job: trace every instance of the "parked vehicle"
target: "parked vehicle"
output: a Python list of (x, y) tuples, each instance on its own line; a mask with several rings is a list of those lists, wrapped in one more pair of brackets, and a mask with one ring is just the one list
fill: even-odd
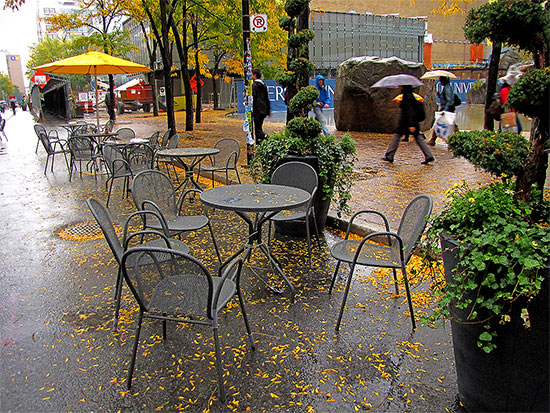
[(122, 114), (126, 111), (136, 111), (141, 109), (145, 112), (150, 112), (152, 101), (152, 86), (145, 84), (144, 79), (134, 79), (114, 89), (116, 102), (116, 107), (119, 114)]

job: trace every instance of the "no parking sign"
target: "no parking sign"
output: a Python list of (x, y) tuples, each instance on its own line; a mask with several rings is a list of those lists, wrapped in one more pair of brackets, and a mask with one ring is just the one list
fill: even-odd
[(254, 15), (250, 15), (250, 28), (251, 32), (266, 32), (268, 27), (268, 19), (267, 14), (252, 14)]

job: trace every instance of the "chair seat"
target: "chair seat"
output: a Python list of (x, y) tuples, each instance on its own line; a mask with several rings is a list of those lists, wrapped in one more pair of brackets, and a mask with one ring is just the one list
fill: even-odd
[[(150, 301), (149, 312), (159, 315), (165, 313), (171, 315), (188, 316), (202, 314), (206, 314), (206, 308), (208, 301), (208, 281), (206, 277), (194, 275), (175, 275), (160, 281), (153, 292)], [(218, 312), (232, 299), (236, 291), (236, 285), (232, 280), (226, 279), (223, 285), (218, 302), (218, 307), (213, 311)], [(223, 279), (219, 277), (212, 277), (213, 291), (216, 291)]]
[[(185, 242), (173, 238), (169, 238), (170, 245), (171, 249), (173, 249), (186, 254), (189, 254), (190, 252), (189, 248)], [(168, 248), (164, 239), (158, 238), (140, 245), (139, 246), (143, 247), (164, 248)]]
[(216, 171), (222, 171), (228, 169), (235, 169), (232, 167), (221, 166), (205, 165), (201, 165), (201, 166), (200, 170), (209, 172)]
[[(380, 245), (366, 242), (363, 246), (356, 263), (360, 265), (390, 268), (400, 268), (400, 251), (398, 243), (394, 243), (394, 245), (390, 247), (384, 245)], [(352, 263), (359, 245), (361, 241), (349, 240), (341, 241), (334, 245), (331, 250), (331, 255), (338, 260), (350, 263)]]
[(270, 219), (273, 221), (283, 221), (300, 220), (304, 220), (307, 215), (307, 207), (299, 207), (299, 208), (288, 210), (284, 210), (279, 212)]
[[(208, 217), (199, 215), (191, 215), (187, 216), (165, 217), (168, 228), (170, 232), (177, 232), (192, 231), (200, 229), (208, 224)], [(151, 222), (148, 226), (153, 229), (162, 230), (162, 226), (157, 222)]]

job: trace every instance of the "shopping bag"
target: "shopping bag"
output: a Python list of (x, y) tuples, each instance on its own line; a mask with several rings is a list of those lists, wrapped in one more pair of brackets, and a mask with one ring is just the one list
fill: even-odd
[(455, 130), (455, 126), (456, 114), (452, 112), (441, 111), (443, 112), (435, 112), (435, 120), (434, 129), (437, 137), (446, 140)]
[(505, 112), (500, 115), (501, 127), (502, 130), (509, 131), (517, 132), (518, 131), (516, 119), (516, 113), (514, 112)]

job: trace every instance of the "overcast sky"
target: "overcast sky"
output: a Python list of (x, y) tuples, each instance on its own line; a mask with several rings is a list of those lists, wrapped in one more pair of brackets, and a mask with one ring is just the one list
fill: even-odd
[(29, 46), (37, 42), (37, 25), (36, 21), (37, 9), (37, 0), (26, 0), (24, 5), (17, 11), (3, 10), (4, 1), (0, 0), (2, 7), (0, 10), (0, 73), (7, 74), (6, 58), (6, 54), (21, 55), (23, 74), (24, 74), (29, 56)]

